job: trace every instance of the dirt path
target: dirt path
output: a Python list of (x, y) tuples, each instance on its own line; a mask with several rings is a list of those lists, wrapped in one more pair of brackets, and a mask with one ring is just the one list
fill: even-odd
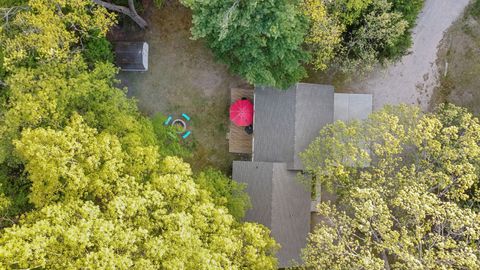
[(423, 109), (427, 109), (434, 89), (438, 82), (438, 71), (435, 63), (437, 54), (437, 49), (443, 36), (445, 30), (459, 17), (470, 0), (426, 0), (425, 6), (417, 21), (417, 25), (414, 30), (412, 53), (403, 57), (401, 61), (383, 70), (376, 71), (369, 75), (366, 79), (359, 81), (354, 81), (346, 88), (354, 92), (373, 94), (374, 110), (382, 108), (386, 104), (393, 104), (404, 103), (420, 105)]

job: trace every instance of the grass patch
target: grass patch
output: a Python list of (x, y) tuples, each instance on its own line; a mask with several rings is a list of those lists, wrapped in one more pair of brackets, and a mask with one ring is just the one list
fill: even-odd
[[(198, 172), (210, 167), (218, 168), (227, 175), (231, 173), (232, 160), (242, 158), (237, 155), (229, 154), (227, 135), (229, 124), (230, 87), (244, 87), (245, 81), (231, 74), (224, 65), (216, 61), (213, 55), (202, 41), (195, 41), (190, 39), (191, 15), (190, 11), (177, 2), (170, 2), (159, 9), (153, 9), (149, 18), (150, 26), (143, 40), (147, 41), (150, 47), (149, 62), (149, 71), (142, 73), (132, 73), (122, 72), (119, 76), (124, 85), (128, 87), (129, 96), (135, 97), (138, 101), (140, 110), (147, 115), (153, 116), (159, 114), (177, 116), (184, 112), (190, 116), (189, 129), (193, 133), (185, 140), (181, 140), (180, 144), (186, 148), (192, 154), (184, 159), (191, 164), (194, 171)], [(162, 124), (163, 120), (159, 119), (157, 124)], [(164, 137), (169, 134), (159, 134)]]

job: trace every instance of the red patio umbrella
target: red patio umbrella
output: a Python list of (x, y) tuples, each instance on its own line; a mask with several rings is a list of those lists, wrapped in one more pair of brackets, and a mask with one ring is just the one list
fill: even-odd
[(254, 111), (252, 102), (246, 99), (236, 100), (231, 106), (230, 109), (230, 119), (235, 125), (240, 126), (248, 126), (252, 124), (253, 122), (253, 117)]

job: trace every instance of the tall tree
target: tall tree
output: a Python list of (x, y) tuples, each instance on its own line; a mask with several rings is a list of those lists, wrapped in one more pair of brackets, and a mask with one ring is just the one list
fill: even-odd
[(385, 60), (393, 59), (403, 54), (408, 49), (410, 36), (409, 28), (414, 23), (413, 19), (419, 13), (422, 1), (420, 0), (408, 4), (403, 1), (391, 0), (340, 0), (336, 1), (316, 0), (303, 0), (303, 9), (306, 16), (309, 20), (310, 30), (305, 42), (308, 50), (312, 53), (311, 63), (314, 69), (323, 70), (329, 67), (334, 71), (349, 75), (357, 73), (361, 74), (372, 69), (377, 64)]
[(170, 157), (145, 167), (144, 160), (158, 160), (157, 152), (145, 153), (145, 159), (138, 161), (139, 170), (151, 171), (150, 177), (145, 181), (139, 181), (125, 160), (129, 155), (122, 150), (122, 144), (115, 136), (105, 132), (99, 133), (85, 124), (79, 115), (73, 115), (68, 125), (62, 130), (54, 130), (49, 128), (25, 129), (20, 139), (15, 142), (15, 152), (22, 160), (33, 186), (29, 198), (38, 210), (32, 211), (20, 220), (20, 225), (8, 228), (0, 235), (0, 266), (5, 267), (32, 268), (37, 267), (60, 269), (71, 268), (178, 269), (272, 269), (275, 265), (275, 258), (271, 256), (276, 247), (275, 241), (268, 236), (268, 230), (262, 226), (246, 223), (237, 223), (225, 208), (216, 207), (209, 195), (195, 185), (189, 165), (176, 158)]
[(85, 42), (93, 32), (104, 36), (109, 28), (114, 22), (114, 15), (110, 13), (105, 9), (96, 5), (90, 1), (80, 0), (71, 0), (67, 1), (59, 0), (52, 1), (46, 0), (30, 0), (28, 3), (28, 11), (17, 13), (7, 27), (2, 28), (1, 44), (4, 49), (4, 65), (7, 70), (20, 65), (27, 66), (31, 66), (35, 63), (53, 61), (59, 62), (66, 61), (70, 56), (73, 51), (81, 51)]
[(307, 54), (303, 51), (302, 46), (307, 26), (299, 5), (299, 1), (282, 0), (276, 1), (250, 0), (245, 1), (235, 0), (209, 0), (205, 1), (197, 0), (181, 0), (183, 4), (192, 9), (193, 15), (193, 21), (192, 34), (195, 39), (204, 38), (206, 42), (218, 59), (226, 63), (232, 71), (244, 77), (251, 83), (259, 85), (265, 85), (286, 88), (304, 77), (306, 73), (302, 65), (307, 59)]
[[(9, 29), (3, 28), (1, 43), (7, 66), (6, 85), (0, 93), (0, 268), (95, 269), (274, 269), (276, 265), (274, 254), (277, 244), (270, 238), (268, 229), (259, 224), (237, 222), (225, 206), (217, 203), (208, 192), (196, 184), (189, 165), (175, 157), (164, 157), (172, 153), (159, 126), (155, 126), (138, 111), (135, 101), (127, 99), (124, 90), (115, 87), (116, 68), (110, 63), (92, 60), (92, 65), (86, 65), (82, 53), (83, 43), (93, 31), (100, 37), (104, 36), (112, 17), (104, 8), (92, 5), (91, 0), (31, 0), (29, 9), (17, 14)], [(23, 37), (14, 33), (25, 33)]]
[(433, 113), (422, 114), (416, 107), (388, 107), (373, 114), (366, 122), (338, 123), (326, 127), (302, 155), (302, 159), (308, 172), (314, 175), (320, 185), (338, 194), (339, 198), (335, 203), (323, 202), (317, 206), (322, 220), (310, 237), (303, 256), (308, 265), (315, 269), (433, 269), (440, 267), (447, 269), (480, 269), (480, 189), (480, 122), (465, 110), (451, 105), (443, 105)]
[(336, 52), (342, 41), (342, 36), (345, 30), (345, 26), (336, 17), (329, 14), (327, 7), (323, 0), (304, 0), (302, 7), (304, 14), (308, 18), (310, 27), (309, 32), (305, 40), (308, 49), (312, 55), (311, 63), (316, 70), (323, 70), (327, 69), (331, 62), (335, 57)]

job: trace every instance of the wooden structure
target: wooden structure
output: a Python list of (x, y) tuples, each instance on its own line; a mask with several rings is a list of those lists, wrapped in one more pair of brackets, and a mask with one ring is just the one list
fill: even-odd
[[(248, 135), (245, 131), (245, 127), (239, 127), (230, 122), (230, 130), (226, 137), (229, 141), (229, 152), (233, 153), (246, 154), (252, 154), (252, 146), (253, 134)], [(231, 103), (232, 105), (235, 101), (244, 97), (249, 99), (250, 101), (254, 102), (254, 89), (249, 89), (231, 88)]]
[[(334, 93), (334, 86), (314, 84), (298, 83), (287, 90), (281, 90), (268, 87), (256, 87), (254, 94), (255, 103), (254, 130), (253, 149), (251, 161), (234, 161), (232, 168), (232, 179), (247, 184), (246, 190), (250, 197), (252, 206), (245, 215), (245, 221), (260, 223), (270, 228), (272, 236), (282, 246), (276, 254), (280, 268), (287, 268), (297, 266), (302, 264), (301, 250), (305, 247), (307, 236), (310, 230), (311, 218), (311, 193), (297, 179), (297, 175), (305, 170), (299, 156), (318, 135), (321, 129), (337, 120), (349, 121), (366, 119), (372, 111), (372, 95), (358, 94), (346, 94)], [(292, 264), (293, 260), (299, 264)]]
[(140, 72), (148, 70), (148, 59), (149, 47), (146, 42), (114, 42), (115, 57), (115, 61), (117, 66), (119, 66), (122, 71), (135, 71)]

